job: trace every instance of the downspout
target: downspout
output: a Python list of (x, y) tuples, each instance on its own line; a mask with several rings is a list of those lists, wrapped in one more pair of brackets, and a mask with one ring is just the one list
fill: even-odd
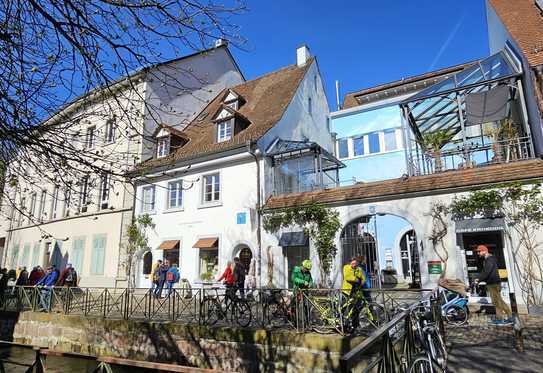
[(259, 156), (261, 153), (259, 149), (253, 150), (253, 143), (249, 141), (247, 144), (247, 150), (250, 155), (254, 158), (256, 166), (257, 174), (256, 187), (257, 185), (257, 203), (256, 207), (257, 219), (257, 234), (258, 256), (258, 268), (259, 288), (262, 288), (262, 247), (261, 224), (261, 191), (260, 168), (260, 161)]

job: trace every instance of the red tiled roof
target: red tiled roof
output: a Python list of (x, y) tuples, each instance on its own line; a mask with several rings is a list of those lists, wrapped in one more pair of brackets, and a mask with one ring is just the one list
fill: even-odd
[[(415, 76), (368, 88), (355, 92), (346, 94), (344, 98), (343, 109), (355, 107), (361, 105), (360, 98), (364, 96), (383, 91), (396, 88), (434, 78), (438, 78), (443, 76), (444, 80), (446, 74), (453, 74), (464, 69), (469, 66), (475, 63), (474, 61), (465, 63)], [(434, 82), (433, 84), (438, 82)]]
[(452, 190), (466, 188), (473, 189), (477, 187), (509, 182), (543, 178), (543, 161), (538, 159), (486, 166), (470, 169), (449, 171), (430, 175), (411, 177), (405, 180), (397, 179), (367, 183), (362, 183), (351, 186), (301, 193), (297, 193), (268, 198), (265, 209), (272, 209), (285, 208), (313, 203), (333, 204), (376, 199), (399, 199), (411, 194), (435, 192), (446, 193)]
[[(183, 137), (188, 138), (190, 141), (173, 153), (166, 157), (150, 160), (141, 164), (138, 169), (145, 169), (173, 163), (180, 160), (191, 159), (196, 157), (242, 147), (249, 141), (253, 142), (260, 138), (280, 120), (293, 97), (309, 66), (313, 63), (314, 59), (310, 59), (304, 66), (291, 65), (277, 71), (232, 87), (227, 88), (217, 95), (207, 106), (182, 132)], [(249, 123), (248, 127), (233, 136), (230, 140), (218, 143), (216, 139), (216, 125), (213, 116), (220, 108), (226, 93), (231, 90), (239, 95), (244, 103), (236, 112)], [(206, 112), (204, 120), (199, 120)]]
[(507, 29), (524, 53), (531, 66), (535, 66), (543, 64), (543, 17), (534, 0), (489, 0), (489, 2), (501, 19)]

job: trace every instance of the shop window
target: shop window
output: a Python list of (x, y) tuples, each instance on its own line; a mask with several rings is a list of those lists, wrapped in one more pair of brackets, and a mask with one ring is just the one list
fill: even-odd
[(149, 251), (145, 253), (143, 257), (143, 274), (146, 275), (150, 275), (152, 270), (153, 258), (152, 253), (153, 252)]
[(200, 277), (202, 281), (211, 281), (216, 278), (219, 270), (218, 265), (218, 249), (200, 249)]

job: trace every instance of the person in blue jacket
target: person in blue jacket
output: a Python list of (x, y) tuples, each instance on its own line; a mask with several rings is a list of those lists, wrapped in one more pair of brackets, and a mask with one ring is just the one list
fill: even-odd
[(40, 303), (41, 308), (45, 311), (49, 311), (51, 306), (51, 289), (55, 284), (57, 280), (58, 276), (57, 272), (56, 272), (51, 265), (47, 270), (46, 274), (36, 283), (36, 286), (42, 288), (41, 292)]
[(168, 291), (167, 296), (169, 297), (173, 289), (174, 284), (178, 282), (179, 282), (180, 276), (176, 263), (173, 263), (166, 273), (166, 280)]
[(372, 299), (370, 290), (363, 290), (366, 289), (371, 289), (371, 280), (366, 261), (366, 258), (363, 256), (359, 256), (355, 258), (358, 262), (358, 266), (361, 268), (363, 273), (365, 277), (365, 280), (361, 287), (364, 297), (368, 303), (371, 303)]

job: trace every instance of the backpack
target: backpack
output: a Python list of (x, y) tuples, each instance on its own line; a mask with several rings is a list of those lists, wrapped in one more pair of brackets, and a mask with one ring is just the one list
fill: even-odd
[(65, 282), (69, 282), (69, 283), (74, 281), (74, 277), (73, 273), (74, 273), (73, 271), (69, 271), (66, 276), (65, 278)]
[(173, 282), (175, 281), (175, 277), (176, 277), (174, 273), (175, 272), (169, 271), (168, 271), (166, 275), (166, 280), (169, 282)]

